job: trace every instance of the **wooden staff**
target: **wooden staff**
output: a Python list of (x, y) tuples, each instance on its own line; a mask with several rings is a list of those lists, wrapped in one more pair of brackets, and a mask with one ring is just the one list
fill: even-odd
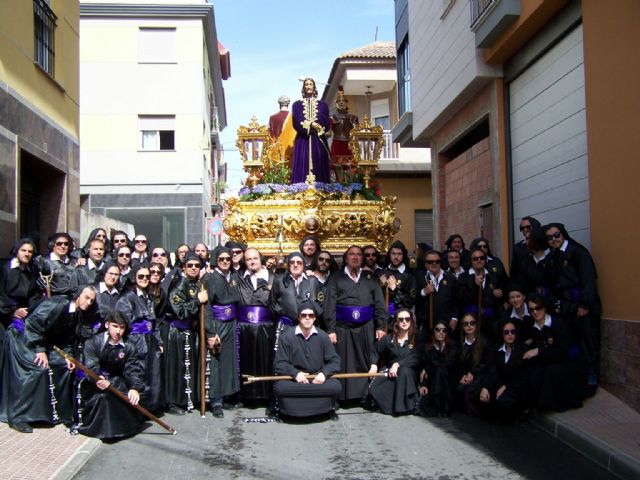
[(41, 278), (45, 285), (46, 293), (47, 298), (51, 298), (51, 281), (53, 277), (53, 273), (52, 273), (48, 275), (44, 275), (40, 272), (39, 274)]
[(433, 306), (434, 301), (434, 297), (435, 291), (430, 293), (429, 300), (429, 331), (432, 331), (434, 326), (433, 324), (434, 308), (434, 304)]
[[(139, 411), (148, 418), (156, 423), (174, 435), (178, 432), (171, 427), (140, 405), (134, 405), (130, 403), (128, 396), (121, 392), (111, 384), (106, 388), (116, 395), (132, 407)], [(56, 346), (53, 346), (53, 349), (67, 360), (71, 362), (78, 368), (85, 373), (85, 375), (96, 382), (100, 380), (100, 376), (63, 350)]]
[[(200, 398), (201, 396), (200, 408), (201, 418), (205, 418), (206, 407), (205, 390), (206, 353), (206, 340), (207, 342), (205, 331), (205, 304), (201, 303), (199, 307), (199, 344), (200, 366)], [(205, 287), (203, 283), (201, 286), (201, 291), (205, 291)]]
[[(478, 309), (478, 330), (480, 330), (482, 322), (483, 310), (483, 290), (482, 283), (480, 283), (478, 290), (478, 297), (477, 301)], [(483, 282), (484, 280), (484, 273), (483, 275)]]
[[(286, 375), (278, 376), (264, 376), (258, 377), (247, 375), (242, 375), (243, 379), (243, 385), (247, 385), (255, 382), (268, 381), (295, 380), (295, 377)], [(381, 373), (340, 373), (328, 376), (327, 378), (344, 379), (379, 377), (384, 377), (388, 376), (386, 372)], [(315, 379), (317, 375), (313, 374), (308, 374), (304, 376), (309, 380)]]

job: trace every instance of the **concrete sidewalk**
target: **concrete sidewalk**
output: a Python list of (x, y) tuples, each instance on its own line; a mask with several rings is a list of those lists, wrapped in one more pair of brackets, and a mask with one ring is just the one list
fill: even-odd
[(101, 442), (81, 435), (71, 436), (63, 425), (48, 428), (34, 428), (34, 432), (30, 434), (19, 433), (12, 429), (6, 424), (0, 423), (0, 478), (5, 479), (35, 480), (48, 479), (62, 480), (71, 478), (86, 461)]
[(553, 413), (535, 416), (531, 419), (532, 423), (546, 431), (620, 478), (625, 479), (640, 479), (640, 414), (605, 390), (599, 388), (595, 396), (586, 401), (583, 408), (562, 413)]

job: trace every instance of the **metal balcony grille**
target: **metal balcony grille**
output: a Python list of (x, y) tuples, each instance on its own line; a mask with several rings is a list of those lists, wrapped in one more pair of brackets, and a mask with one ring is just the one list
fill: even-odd
[(55, 55), (54, 44), (54, 35), (57, 18), (45, 0), (33, 0), (34, 8), (34, 61), (50, 75), (54, 77), (54, 59)]
[(473, 30), (476, 25), (483, 16), (484, 14), (489, 12), (500, 0), (469, 0), (470, 10), (470, 28)]

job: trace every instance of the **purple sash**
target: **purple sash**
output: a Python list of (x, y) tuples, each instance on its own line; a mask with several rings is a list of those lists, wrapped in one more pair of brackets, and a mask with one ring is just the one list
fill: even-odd
[(296, 325), (296, 322), (290, 318), (286, 316), (282, 316), (279, 318), (279, 322), (283, 324), (288, 326), (293, 327)]
[(353, 325), (360, 325), (371, 321), (374, 317), (374, 307), (370, 305), (366, 306), (354, 306), (336, 305), (336, 320)]
[(261, 324), (272, 324), (272, 318), (271, 313), (268, 308), (260, 305), (254, 306), (238, 306), (236, 313), (238, 322), (242, 323)]
[(192, 321), (188, 320), (170, 319), (172, 320), (169, 320), (170, 325), (180, 330), (190, 330), (192, 325)]
[[(464, 308), (464, 313), (471, 313), (475, 315), (479, 314), (478, 313), (478, 305), (474, 304), (473, 304)], [(490, 307), (483, 307), (483, 316), (486, 317), (493, 317), (494, 313), (493, 309)]]
[(574, 288), (572, 288), (566, 289), (564, 292), (564, 296), (566, 300), (576, 303), (580, 303), (581, 293), (579, 288), (572, 287)]
[(236, 309), (235, 304), (229, 304), (227, 305), (211, 305), (211, 309), (215, 320), (226, 322), (235, 319), (236, 315)]
[(97, 321), (92, 325), (92, 329), (96, 332), (99, 330), (103, 322), (99, 321)]
[(13, 320), (12, 325), (14, 329), (21, 333), (24, 332), (25, 326), (24, 320), (14, 317)]
[(153, 322), (150, 320), (142, 320), (137, 322), (136, 322), (131, 325), (131, 334), (148, 334), (152, 333), (153, 329)]
[(389, 302), (388, 309), (388, 313), (392, 318), (395, 314), (396, 308), (396, 306), (394, 302)]

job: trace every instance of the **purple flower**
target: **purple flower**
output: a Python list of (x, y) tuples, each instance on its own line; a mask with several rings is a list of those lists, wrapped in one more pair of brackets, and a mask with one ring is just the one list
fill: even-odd
[(257, 184), (253, 189), (253, 193), (261, 195), (267, 195), (271, 193), (272, 193), (272, 191), (268, 184)]
[(247, 187), (243, 187), (239, 190), (238, 195), (241, 196), (247, 195), (250, 193), (250, 189)]

